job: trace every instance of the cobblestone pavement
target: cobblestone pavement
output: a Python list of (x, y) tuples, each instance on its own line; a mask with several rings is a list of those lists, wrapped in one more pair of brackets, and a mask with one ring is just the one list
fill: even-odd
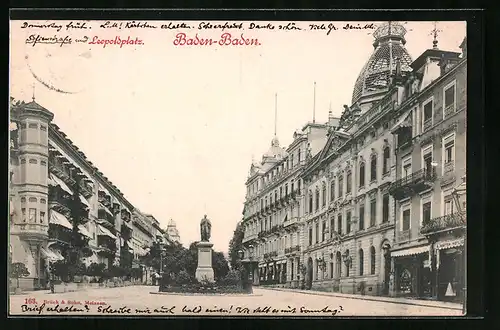
[(89, 289), (85, 291), (72, 292), (61, 294), (52, 294), (45, 291), (28, 293), (10, 296), (10, 315), (73, 315), (77, 316), (104, 315), (113, 316), (136, 315), (163, 315), (167, 316), (184, 315), (238, 316), (316, 316), (328, 317), (337, 316), (461, 316), (461, 310), (448, 308), (421, 306), (381, 301), (375, 301), (283, 291), (269, 290), (256, 288), (253, 295), (198, 295), (158, 294), (158, 287), (148, 286), (131, 286), (115, 288)]

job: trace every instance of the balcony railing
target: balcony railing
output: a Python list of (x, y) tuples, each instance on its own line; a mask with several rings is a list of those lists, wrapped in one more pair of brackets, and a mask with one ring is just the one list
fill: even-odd
[(399, 200), (413, 195), (418, 193), (430, 187), (433, 183), (436, 177), (436, 173), (434, 169), (430, 170), (422, 169), (411, 174), (392, 183), (390, 188), (389, 193)]
[(397, 239), (398, 242), (405, 242), (410, 240), (411, 236), (411, 231), (409, 228), (408, 230), (400, 231), (398, 232)]
[(466, 223), (466, 214), (463, 210), (462, 212), (458, 212), (451, 214), (442, 216), (428, 220), (423, 222), (421, 230), (420, 229), (421, 234), (426, 235), (435, 233), (440, 232), (446, 230), (450, 230), (458, 228), (465, 227)]
[(22, 223), (20, 224), (14, 224), (11, 230), (11, 234), (16, 234), (27, 240), (43, 240), (47, 239), (48, 235), (48, 224), (26, 223)]
[(444, 164), (444, 174), (448, 174), (454, 172), (455, 166), (453, 165), (455, 165), (453, 161), (449, 161)]
[(56, 226), (51, 226), (49, 230), (49, 240), (64, 244), (65, 245), (69, 245), (72, 240), (72, 232), (71, 230), (67, 228), (63, 228)]
[(446, 117), (447, 117), (455, 112), (455, 104), (453, 103), (449, 105), (444, 109), (445, 118)]
[(71, 187), (77, 182), (72, 178), (72, 177), (68, 171), (68, 170), (63, 167), (63, 165), (49, 158), (49, 171), (52, 172), (58, 177)]
[(425, 120), (423, 124), (423, 130), (424, 132), (430, 129), (432, 125), (432, 118), (428, 118), (430, 119)]
[(287, 248), (285, 248), (285, 253), (286, 255), (296, 253), (294, 252), (299, 252), (300, 250), (300, 246), (298, 245), (295, 246)]

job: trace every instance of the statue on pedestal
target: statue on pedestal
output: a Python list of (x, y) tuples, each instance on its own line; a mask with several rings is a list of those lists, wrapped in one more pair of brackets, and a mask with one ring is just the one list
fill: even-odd
[(211, 232), (211, 223), (209, 219), (208, 219), (206, 215), (203, 216), (205, 217), (201, 220), (200, 225), (201, 237), (201, 241), (203, 241), (207, 242), (210, 240)]

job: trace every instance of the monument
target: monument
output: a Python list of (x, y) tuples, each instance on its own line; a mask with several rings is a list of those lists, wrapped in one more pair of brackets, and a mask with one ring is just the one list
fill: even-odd
[(200, 223), (201, 241), (197, 243), (198, 253), (198, 263), (195, 275), (198, 281), (205, 281), (214, 282), (214, 272), (212, 266), (212, 250), (213, 244), (209, 242), (210, 238), (211, 230), (211, 224), (209, 220), (205, 214)]

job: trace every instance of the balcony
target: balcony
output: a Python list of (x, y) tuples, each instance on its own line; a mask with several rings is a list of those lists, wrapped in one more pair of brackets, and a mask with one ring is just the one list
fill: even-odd
[(285, 230), (288, 230), (297, 228), (299, 218), (297, 217), (293, 217), (283, 222), (283, 228), (285, 228)]
[(49, 237), (48, 230), (48, 224), (26, 223), (19, 224), (14, 224), (11, 229), (10, 234), (17, 235), (24, 240), (31, 241), (44, 241)]
[(72, 232), (71, 230), (66, 228), (62, 228), (58, 226), (51, 226), (49, 230), (49, 240), (53, 242), (64, 245), (70, 245), (70, 244), (72, 240)]
[(80, 191), (85, 198), (88, 198), (93, 195), (93, 190), (90, 184), (84, 180), (81, 180), (79, 185)]
[(408, 242), (411, 238), (411, 230), (409, 229), (407, 230), (399, 231), (397, 234), (397, 242)]
[(446, 107), (445, 106), (444, 112), (445, 118), (451, 115), (455, 112), (455, 104), (453, 103), (451, 104)]
[(434, 169), (429, 171), (422, 169), (411, 174), (392, 183), (390, 187), (389, 192), (395, 199), (400, 200), (405, 198), (410, 197), (429, 188), (431, 188), (436, 178), (436, 173)]
[(423, 222), (422, 227), (420, 233), (424, 235), (430, 235), (440, 233), (446, 231), (450, 231), (465, 228), (466, 224), (466, 213), (463, 211), (431, 219)]
[(75, 185), (77, 183), (76, 182), (70, 174), (68, 170), (68, 169), (65, 168), (61, 162), (52, 160), (51, 161), (52, 157), (50, 158), (49, 159), (49, 172), (51, 172), (61, 179), (68, 185), (71, 187)]
[(444, 175), (452, 174), (453, 173), (455, 169), (455, 165), (453, 161), (449, 161), (444, 164)]
[(428, 118), (430, 119), (425, 120), (423, 124), (423, 132), (425, 132), (429, 130), (431, 128), (432, 124), (432, 118)]
[(291, 255), (295, 254), (300, 251), (300, 247), (299, 245), (295, 245), (297, 246), (286, 248), (285, 251), (285, 255)]
[(104, 220), (110, 224), (114, 225), (115, 224), (115, 220), (114, 216), (110, 213), (110, 211), (105, 208), (101, 205), (99, 205), (98, 214), (98, 219), (103, 220)]

